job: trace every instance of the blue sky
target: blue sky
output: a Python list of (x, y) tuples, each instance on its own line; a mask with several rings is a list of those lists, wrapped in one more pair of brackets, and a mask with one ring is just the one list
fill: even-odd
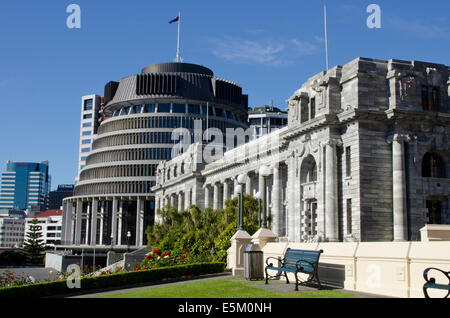
[[(81, 96), (93, 93), (102, 94), (106, 82), (139, 73), (145, 65), (173, 60), (176, 53), (177, 26), (168, 23), (181, 10), (183, 19), (182, 28), (182, 56), (186, 62), (204, 65), (212, 69), (216, 76), (234, 81), (242, 85), (252, 107), (269, 103), (273, 99), (276, 106), (286, 108), (285, 102), (306, 79), (325, 69), (323, 14), (323, 1), (307, 0), (232, 0), (222, 1), (200, 0), (168, 0), (164, 1), (144, 0), (89, 0), (54, 1), (17, 0), (0, 2), (0, 170), (6, 169), (6, 160), (21, 161), (36, 161), (49, 160), (53, 188), (60, 184), (73, 182), (77, 167), (80, 107)], [(397, 59), (429, 61), (450, 65), (450, 0), (415, 1), (348, 1), (327, 1), (330, 66), (342, 65), (359, 56), (383, 59)], [(369, 15), (366, 10), (370, 3), (377, 3), (381, 8), (382, 29), (369, 29), (365, 23)], [(71, 2), (81, 6), (81, 29), (68, 29), (66, 8)]]

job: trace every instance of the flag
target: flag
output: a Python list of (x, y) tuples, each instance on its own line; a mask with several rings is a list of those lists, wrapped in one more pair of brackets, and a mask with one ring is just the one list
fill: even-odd
[(171, 24), (175, 22), (178, 22), (180, 17), (179, 16), (178, 14), (174, 19), (169, 22), (169, 24)]

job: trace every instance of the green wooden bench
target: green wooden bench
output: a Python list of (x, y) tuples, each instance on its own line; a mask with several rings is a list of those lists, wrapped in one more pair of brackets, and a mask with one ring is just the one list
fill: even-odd
[[(287, 273), (294, 273), (296, 281), (295, 290), (298, 291), (298, 286), (309, 283), (313, 281), (317, 282), (320, 290), (321, 286), (318, 273), (319, 261), (320, 256), (323, 252), (323, 250), (317, 251), (292, 249), (288, 248), (286, 251), (283, 259), (276, 259), (272, 257), (266, 258), (265, 276), (266, 274), (265, 284), (268, 284), (269, 279), (278, 279), (280, 275), (283, 271), (288, 285), (289, 281)], [(300, 283), (298, 276), (299, 273), (309, 274), (309, 277), (307, 281)], [(277, 266), (274, 266), (273, 263), (269, 263), (269, 259), (274, 259), (281, 263)], [(277, 271), (278, 274), (274, 276), (268, 273), (269, 270)]]
[[(426, 298), (430, 298), (428, 293), (428, 289), (432, 289), (441, 290), (447, 291), (447, 295), (443, 298), (448, 298), (450, 294), (450, 272), (446, 272), (442, 270), (435, 268), (427, 268), (424, 272), (423, 276), (426, 282), (423, 287), (423, 291)], [(430, 277), (430, 271), (435, 271), (442, 274), (449, 280), (449, 284), (438, 284), (437, 285), (436, 280), (434, 277)]]

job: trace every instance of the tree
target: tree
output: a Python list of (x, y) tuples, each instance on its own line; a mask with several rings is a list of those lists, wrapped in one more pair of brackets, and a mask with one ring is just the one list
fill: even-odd
[(38, 263), (42, 261), (44, 255), (45, 247), (44, 239), (40, 239), (43, 237), (42, 232), (42, 227), (38, 224), (38, 220), (35, 218), (30, 222), (29, 230), (26, 235), (26, 239), (24, 243), (24, 252), (27, 257), (28, 261), (32, 263)]

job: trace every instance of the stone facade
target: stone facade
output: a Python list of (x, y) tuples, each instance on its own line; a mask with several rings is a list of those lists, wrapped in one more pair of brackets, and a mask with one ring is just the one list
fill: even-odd
[[(282, 239), (294, 242), (323, 241), (414, 241), (420, 239), (420, 229), (427, 223), (450, 224), (450, 72), (449, 67), (440, 64), (394, 60), (386, 61), (358, 57), (349, 63), (315, 75), (288, 99), (289, 123), (287, 127), (224, 153), (223, 158), (209, 163), (202, 161), (202, 153), (207, 146), (196, 144), (182, 155), (158, 166), (156, 186), (151, 189), (155, 192), (156, 208), (172, 205), (181, 210), (194, 203), (201, 208), (222, 208), (226, 199), (232, 198), (239, 174), (248, 175), (243, 188), (247, 194), (263, 193), (263, 178), (266, 178), (268, 211), (272, 217), (271, 230)], [(259, 168), (264, 165), (270, 167), (271, 175), (264, 177), (259, 174)]]

